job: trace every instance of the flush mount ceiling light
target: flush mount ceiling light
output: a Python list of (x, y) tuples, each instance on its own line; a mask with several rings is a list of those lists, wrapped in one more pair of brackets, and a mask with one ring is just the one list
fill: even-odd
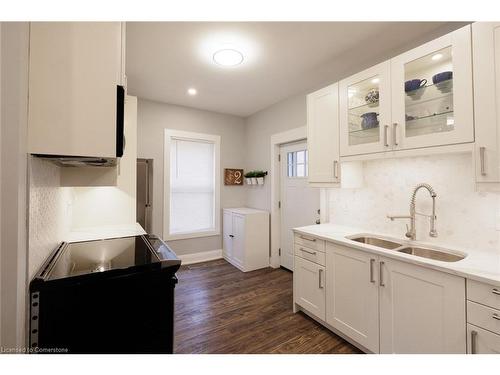
[(187, 93), (191, 96), (193, 96), (197, 94), (197, 90), (194, 88), (189, 88), (187, 91)]
[(217, 64), (222, 66), (229, 67), (240, 65), (244, 61), (244, 57), (242, 53), (234, 49), (222, 49), (217, 51), (213, 55), (213, 61)]
[(434, 55), (430, 58), (435, 61), (440, 60), (443, 56), (442, 54), (438, 53)]

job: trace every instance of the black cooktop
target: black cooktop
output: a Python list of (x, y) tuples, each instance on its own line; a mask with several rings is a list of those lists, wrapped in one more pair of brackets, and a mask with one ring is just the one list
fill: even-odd
[(93, 273), (126, 268), (161, 262), (159, 258), (143, 236), (133, 236), (120, 238), (90, 241), (85, 241), (65, 244), (55, 262), (48, 273), (45, 277), (46, 280), (51, 280)]

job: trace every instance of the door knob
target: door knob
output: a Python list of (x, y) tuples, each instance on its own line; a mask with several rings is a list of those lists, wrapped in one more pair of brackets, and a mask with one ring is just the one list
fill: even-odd
[(317, 219), (315, 223), (318, 224), (320, 224), (321, 223), (320, 219)]

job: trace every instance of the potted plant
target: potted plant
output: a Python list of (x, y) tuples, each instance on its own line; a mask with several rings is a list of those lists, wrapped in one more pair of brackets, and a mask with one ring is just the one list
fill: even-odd
[(253, 173), (255, 173), (255, 177), (257, 181), (257, 184), (262, 185), (264, 184), (264, 178), (267, 174), (268, 173), (261, 170), (258, 170)]
[(248, 185), (252, 185), (253, 183), (254, 171), (250, 171), (244, 174), (244, 175), (246, 182)]

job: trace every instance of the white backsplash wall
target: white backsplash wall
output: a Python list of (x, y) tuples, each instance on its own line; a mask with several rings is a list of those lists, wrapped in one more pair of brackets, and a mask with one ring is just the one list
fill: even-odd
[(29, 170), (29, 257), (28, 264), (30, 281), (48, 256), (66, 237), (70, 230), (72, 221), (72, 188), (60, 187), (60, 168), (48, 161), (32, 157), (31, 156)]
[[(425, 182), (431, 184), (437, 193), (436, 204), (438, 238), (429, 237), (429, 219), (417, 215), (417, 240), (433, 243), (437, 245), (446, 245), (469, 251), (479, 250), (500, 252), (500, 194), (480, 192), (476, 192), (473, 180), (472, 156), (468, 154), (451, 154), (410, 158), (402, 158), (364, 162), (364, 187), (359, 189), (329, 189), (329, 219), (331, 223), (359, 227), (374, 233), (386, 233), (403, 238), (408, 220), (398, 219), (394, 221), (387, 220), (387, 214), (400, 215), (408, 215), (411, 194), (413, 189), (418, 183)], [(417, 212), (431, 213), (432, 201), (426, 189), (421, 189), (417, 195)]]

